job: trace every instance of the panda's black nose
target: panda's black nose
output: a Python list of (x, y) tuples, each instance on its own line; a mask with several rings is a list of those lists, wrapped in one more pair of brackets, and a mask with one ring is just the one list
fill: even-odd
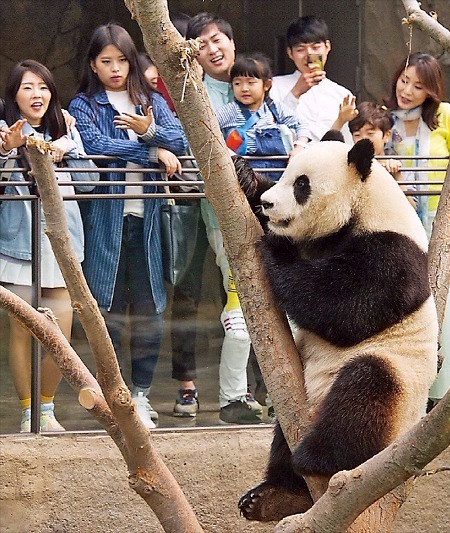
[(262, 201), (261, 204), (262, 208), (265, 209), (269, 209), (273, 207), (273, 203), (272, 202)]

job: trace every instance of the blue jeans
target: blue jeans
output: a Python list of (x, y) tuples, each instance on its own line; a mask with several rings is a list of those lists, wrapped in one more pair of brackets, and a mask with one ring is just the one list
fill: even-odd
[(128, 214), (124, 219), (120, 257), (111, 312), (104, 311), (105, 320), (120, 364), (124, 361), (124, 356), (128, 351), (124, 346), (123, 335), (127, 318), (129, 322), (129, 349), (131, 357), (131, 377), (133, 385), (142, 388), (149, 388), (152, 382), (162, 342), (163, 328), (163, 315), (156, 312), (147, 270), (144, 245), (143, 219)]

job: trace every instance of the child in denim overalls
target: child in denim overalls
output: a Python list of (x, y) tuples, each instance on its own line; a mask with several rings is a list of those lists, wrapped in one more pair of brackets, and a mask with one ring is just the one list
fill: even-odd
[[(240, 155), (257, 156), (294, 155), (305, 147), (309, 139), (309, 129), (301, 122), (282, 104), (271, 100), (267, 96), (271, 86), (272, 75), (268, 58), (259, 53), (248, 55), (238, 55), (230, 73), (234, 94), (236, 100), (218, 109), (216, 114), (227, 144), (232, 152)], [(272, 159), (251, 159), (250, 164), (256, 168), (285, 168), (286, 160)], [(275, 180), (279, 179), (281, 172), (265, 172), (265, 174)]]

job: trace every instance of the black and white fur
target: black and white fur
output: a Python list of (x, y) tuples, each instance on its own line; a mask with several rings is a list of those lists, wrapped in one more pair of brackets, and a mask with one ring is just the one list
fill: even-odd
[(428, 282), (427, 239), (419, 218), (390, 174), (373, 157), (373, 147), (370, 141), (361, 141), (352, 147), (336, 141), (320, 142), (305, 150), (291, 161), (279, 182), (275, 183), (253, 172), (242, 159), (236, 158), (235, 164), (241, 186), (266, 230), (259, 247), (271, 285), (279, 305), (297, 327), (296, 342), (304, 367), (308, 404), (313, 422), (292, 455), (280, 428), (276, 426), (265, 481), (242, 497), (239, 504), (242, 513), (247, 519), (272, 520), (304, 510), (312, 503), (305, 496), (300, 503), (290, 496), (304, 493), (306, 489), (302, 475), (309, 473), (331, 475), (341, 470), (354, 468), (384, 448), (419, 420), (425, 410), (428, 390), (436, 374), (437, 326), (436, 313)]

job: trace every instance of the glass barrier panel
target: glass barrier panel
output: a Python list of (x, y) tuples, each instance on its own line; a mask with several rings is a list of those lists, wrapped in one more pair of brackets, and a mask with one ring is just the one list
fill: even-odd
[[(197, 174), (194, 164), (183, 162), (188, 168), (185, 177), (191, 181), (170, 180), (165, 182), (163, 176), (158, 177), (158, 197), (173, 198), (177, 204), (196, 206), (203, 212), (198, 221), (196, 242), (192, 262), (181, 282), (174, 287), (166, 283), (167, 307), (163, 314), (162, 342), (154, 369), (154, 376), (150, 392), (148, 396), (159, 428), (211, 427), (219, 425), (219, 370), (224, 334), (221, 317), (226, 299), (224, 286), (227, 282), (227, 273), (218, 268), (216, 255), (208, 241), (207, 230), (211, 233), (211, 221), (208, 217), (203, 191), (203, 183)], [(13, 378), (18, 361), (10, 344), (11, 333), (18, 342), (17, 327), (11, 324), (7, 314), (0, 309), (0, 434), (16, 433), (20, 430), (22, 413), (18, 395), (24, 384), (30, 386), (32, 372), (29, 365), (22, 372), (23, 379)], [(90, 371), (95, 375), (96, 366), (79, 319), (67, 306), (67, 293), (62, 287), (52, 288), (48, 286), (49, 271), (53, 272), (53, 278), (58, 277), (54, 262), (49, 260), (48, 249), (37, 247), (32, 254), (32, 264), (37, 268), (42, 253), (41, 269), (32, 275), (44, 288), (39, 292), (42, 306), (52, 308), (60, 318), (59, 323), (71, 340), (71, 344)], [(54, 399), (54, 412), (57, 422), (68, 431), (81, 432), (102, 430), (101, 425), (78, 403), (77, 394), (63, 378), (57, 388)], [(120, 324), (121, 346), (120, 368), (127, 385), (132, 388), (130, 339), (133, 337), (138, 345), (148, 341), (146, 327), (148, 316), (141, 316), (144, 327), (132, 335), (134, 325), (129, 308), (124, 313)], [(255, 355), (251, 352), (247, 366), (247, 384), (262, 406), (262, 421), (271, 423), (266, 402), (266, 393)], [(46, 379), (54, 389), (58, 380), (57, 373), (48, 363), (48, 359), (43, 352), (39, 357), (40, 364), (34, 374), (40, 370), (42, 386), (35, 382), (33, 390), (39, 401), (41, 392), (48, 404), (52, 401)], [(106, 203), (112, 199), (112, 194), (82, 193), (66, 197), (67, 202), (77, 202), (84, 220), (94, 197)], [(179, 396), (179, 389), (186, 388), (190, 381), (194, 382), (198, 392), (199, 408), (197, 412), (194, 404)], [(433, 172), (433, 184), (442, 184), (446, 161), (434, 161), (440, 172)], [(405, 180), (405, 193), (409, 195), (430, 195), (429, 191), (413, 189), (406, 186), (414, 184)], [(280, 160), (281, 164), (259, 169), (262, 173), (281, 171), (286, 162)], [(102, 156), (94, 156), (100, 167), (100, 180), (104, 180), (107, 169), (101, 167)], [(41, 235), (37, 218), (32, 225), (36, 235)], [(35, 425), (37, 432), (41, 423), (36, 406)], [(4, 195), (3, 202), (18, 203), (17, 199)], [(414, 167), (418, 174), (427, 171), (427, 167)], [(59, 429), (51, 424), (41, 429)], [(16, 363), (10, 364), (10, 357), (15, 358)], [(439, 188), (434, 188), (433, 193), (439, 194)], [(114, 197), (124, 198), (123, 192)], [(26, 348), (31, 355), (31, 346)], [(136, 198), (145, 197), (137, 193)]]

